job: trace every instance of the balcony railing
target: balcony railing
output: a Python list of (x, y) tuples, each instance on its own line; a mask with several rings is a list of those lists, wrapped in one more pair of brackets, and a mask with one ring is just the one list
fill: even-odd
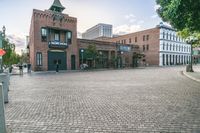
[(49, 41), (49, 48), (55, 48), (62, 49), (66, 49), (68, 46), (68, 44), (64, 42), (56, 41)]

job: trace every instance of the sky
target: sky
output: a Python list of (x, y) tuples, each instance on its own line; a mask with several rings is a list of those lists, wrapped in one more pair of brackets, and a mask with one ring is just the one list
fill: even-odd
[[(161, 21), (156, 12), (157, 7), (155, 0), (59, 0), (66, 9), (62, 12), (78, 19), (77, 27), (78, 33), (78, 37), (85, 31), (91, 27), (99, 23), (113, 24), (113, 34), (125, 34), (154, 27), (160, 23)], [(6, 29), (6, 34), (10, 41), (16, 44), (16, 49), (19, 54), (21, 50), (25, 48), (25, 38), (29, 35), (29, 31), (32, 13), (33, 9), (37, 9), (42, 10), (49, 9), (52, 4), (54, 0), (0, 0), (0, 31), (5, 24)]]

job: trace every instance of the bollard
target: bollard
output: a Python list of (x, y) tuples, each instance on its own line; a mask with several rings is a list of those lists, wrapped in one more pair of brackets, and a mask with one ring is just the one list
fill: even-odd
[[(10, 74), (7, 70), (6, 72), (4, 72), (7, 76), (6, 75), (7, 79), (8, 80), (6, 80), (8, 84), (9, 87), (10, 83)], [(8, 86), (8, 90), (9, 92), (9, 88)]]
[(4, 106), (4, 99), (3, 96), (4, 98), (3, 93), (3, 87), (1, 83), (0, 84), (0, 133), (6, 133), (6, 125), (5, 121)]
[(9, 88), (7, 75), (5, 73), (1, 73), (0, 76), (0, 84), (1, 82), (3, 86), (4, 98), (4, 103), (8, 103), (8, 92)]

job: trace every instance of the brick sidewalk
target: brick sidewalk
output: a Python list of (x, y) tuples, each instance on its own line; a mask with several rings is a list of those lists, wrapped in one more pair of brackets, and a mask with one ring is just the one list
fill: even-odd
[(200, 130), (200, 84), (189, 79), (181, 74), (180, 71), (186, 69), (182, 67), (177, 67), (175, 68), (157, 68), (143, 69), (102, 71), (94, 72), (60, 73), (49, 73), (18, 76), (12, 76), (9, 94), (9, 102), (6, 106), (6, 120), (8, 127), (12, 133), (150, 133), (166, 133), (170, 132), (177, 133), (198, 133)]

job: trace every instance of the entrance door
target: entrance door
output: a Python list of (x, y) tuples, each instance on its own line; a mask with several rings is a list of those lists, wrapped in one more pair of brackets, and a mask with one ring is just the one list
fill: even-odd
[(71, 70), (75, 70), (76, 68), (76, 62), (75, 55), (71, 55)]
[(66, 58), (66, 52), (62, 51), (64, 52), (60, 52), (48, 51), (48, 70), (52, 71), (50, 70), (56, 70), (56, 66), (58, 62), (59, 68), (59, 70), (65, 70), (67, 69)]
[(138, 67), (138, 58), (137, 57), (133, 57), (132, 59), (133, 65), (133, 67)]

